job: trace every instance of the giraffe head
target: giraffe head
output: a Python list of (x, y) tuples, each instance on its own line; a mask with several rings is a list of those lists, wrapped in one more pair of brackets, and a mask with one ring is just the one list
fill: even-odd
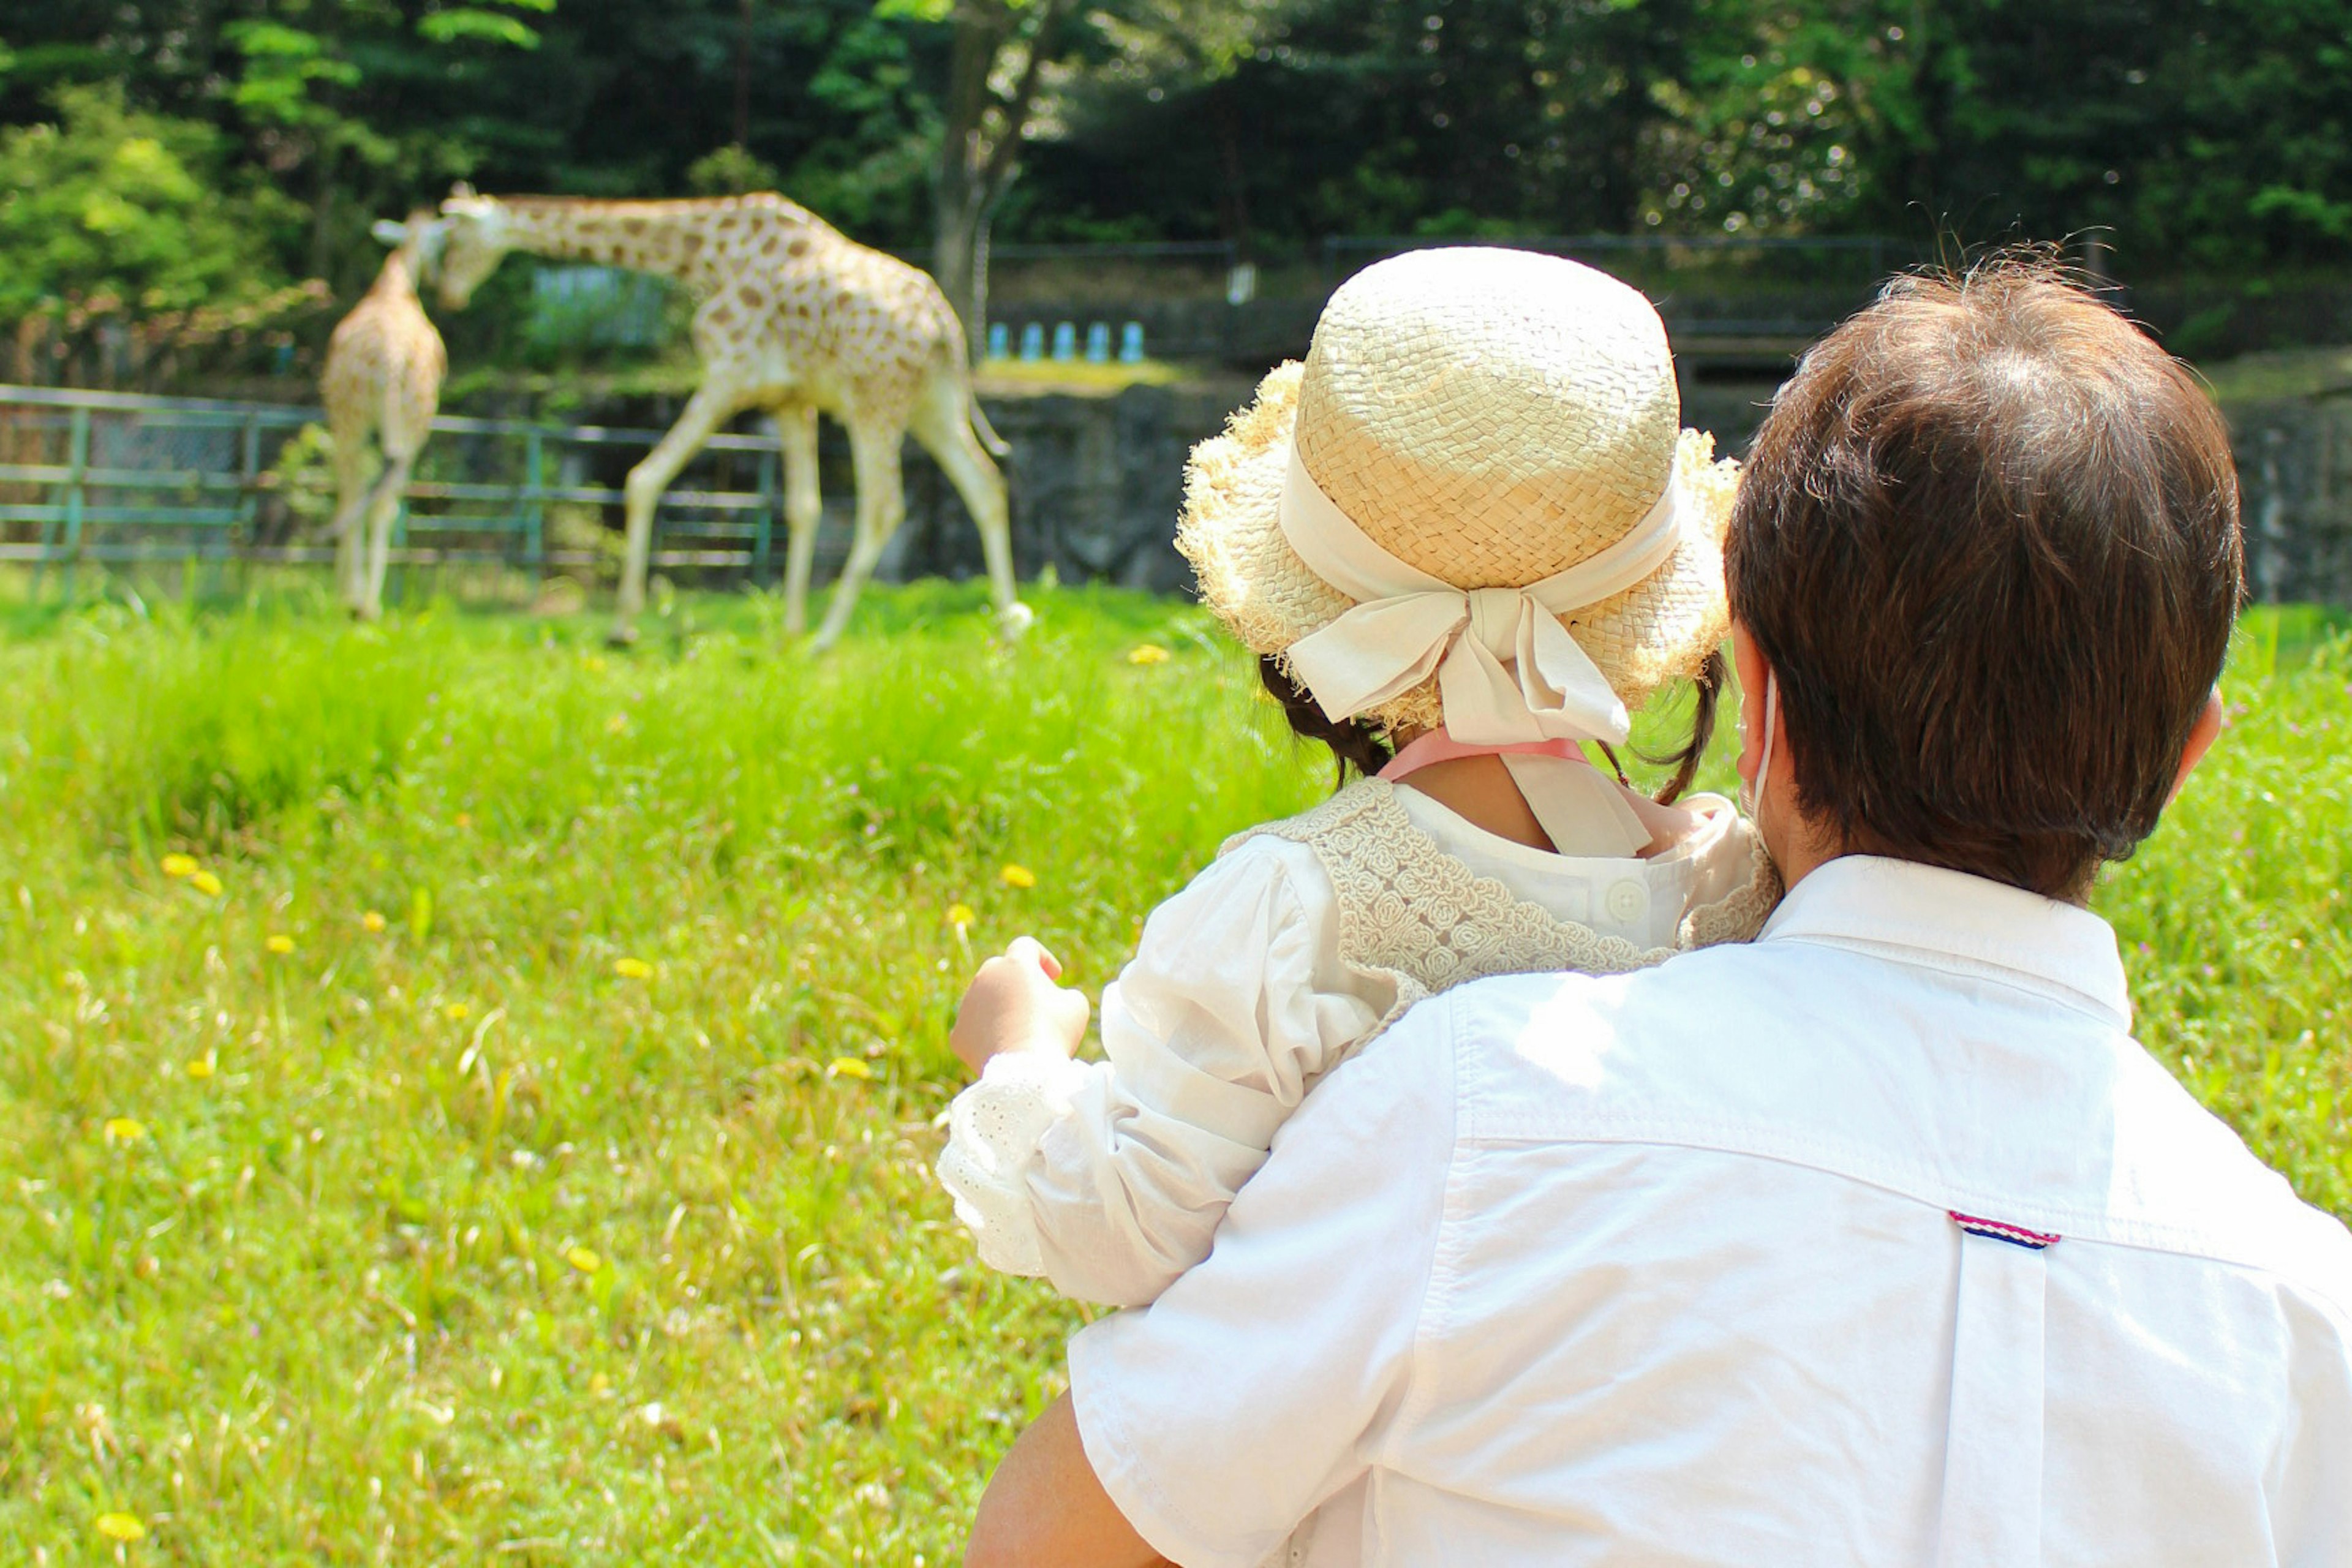
[(411, 279), (418, 283), (431, 276), (438, 266), (447, 234), (446, 225), (432, 209), (421, 207), (412, 210), (404, 221), (379, 220), (372, 226), (371, 233), (378, 241), (400, 252), (406, 258)]
[(444, 308), (464, 309), (476, 289), (492, 273), (513, 244), (508, 215), (497, 198), (478, 195), (461, 184), (442, 205), (440, 220), (446, 232), (440, 259), (439, 298)]

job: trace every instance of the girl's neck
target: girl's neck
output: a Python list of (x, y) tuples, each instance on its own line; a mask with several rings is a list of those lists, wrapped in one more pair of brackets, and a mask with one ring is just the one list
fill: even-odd
[[(1414, 769), (1401, 786), (1416, 789), (1481, 830), (1528, 847), (1549, 852), (1556, 848), (1499, 755), (1483, 754), (1437, 761)], [(1689, 834), (1699, 821), (1696, 814), (1678, 805), (1662, 805), (1629, 790), (1629, 803), (1652, 833), (1651, 842), (1638, 853), (1644, 858), (1664, 852)], [(1426, 731), (1407, 731), (1394, 737), (1401, 749)]]

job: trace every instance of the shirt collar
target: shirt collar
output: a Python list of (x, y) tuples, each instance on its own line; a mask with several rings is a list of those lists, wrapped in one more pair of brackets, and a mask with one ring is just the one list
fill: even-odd
[(1900, 859), (1851, 854), (1821, 865), (1790, 889), (1759, 934), (1758, 941), (1804, 941), (1874, 951), (1892, 959), (2014, 984), (2092, 1012), (2127, 1030), (2130, 1021), (2129, 994), (2115, 934), (2104, 920), (2084, 909), (1977, 876)]

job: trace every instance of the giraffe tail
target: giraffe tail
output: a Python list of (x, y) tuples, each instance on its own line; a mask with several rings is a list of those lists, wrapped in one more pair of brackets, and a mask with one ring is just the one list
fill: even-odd
[(967, 405), (969, 416), (973, 431), (984, 447), (994, 457), (1001, 458), (1010, 456), (1011, 447), (995, 430), (988, 420), (976, 395), (968, 395)]

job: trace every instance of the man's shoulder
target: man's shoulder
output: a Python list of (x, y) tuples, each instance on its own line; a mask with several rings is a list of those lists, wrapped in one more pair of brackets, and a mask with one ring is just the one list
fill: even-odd
[(2032, 1228), (2272, 1272), (2319, 1296), (2352, 1325), (2352, 1232), (2306, 1204), (2119, 1026), (2063, 1005), (2006, 995), (1993, 1008), (1958, 1004), (1939, 1013), (1937, 991), (1870, 955), (1782, 943), (1709, 948), (1637, 973), (1521, 975), (1476, 982), (1421, 1005), (1391, 1032), (1416, 1063), (1419, 1091), (1441, 1092), (1431, 1052), (1440, 1050), (1461, 1144), (1641, 1143), (1736, 1154), (1830, 1173), (1948, 1209), (1996, 1213)]

